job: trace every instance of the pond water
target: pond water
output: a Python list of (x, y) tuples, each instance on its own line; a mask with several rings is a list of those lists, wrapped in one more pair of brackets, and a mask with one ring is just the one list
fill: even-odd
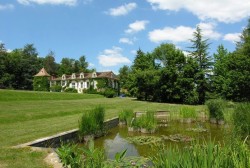
[[(216, 143), (222, 142), (226, 136), (228, 128), (228, 126), (212, 124), (204, 122), (205, 123), (191, 123), (189, 124), (177, 122), (169, 122), (166, 127), (158, 127), (157, 131), (153, 134), (143, 134), (139, 132), (128, 132), (128, 128), (125, 126), (119, 126), (114, 128), (110, 130), (106, 136), (95, 139), (95, 147), (104, 149), (108, 159), (114, 159), (116, 153), (127, 149), (126, 156), (141, 156), (148, 157), (154, 155), (155, 151), (148, 145), (141, 145), (133, 143), (128, 140), (129, 137), (142, 136), (157, 136), (155, 137), (169, 136), (177, 134), (184, 135), (191, 138), (195, 139), (199, 139), (201, 141), (210, 139)], [(163, 142), (167, 147), (171, 146), (176, 145), (183, 147), (190, 144), (190, 142), (174, 142), (169, 140), (165, 140), (161, 142)], [(197, 132), (197, 127), (199, 131), (200, 130), (207, 130), (204, 132)]]

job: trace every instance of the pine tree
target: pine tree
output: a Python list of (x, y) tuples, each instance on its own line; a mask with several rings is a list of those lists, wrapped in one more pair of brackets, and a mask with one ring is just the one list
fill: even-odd
[(209, 75), (209, 71), (211, 64), (209, 55), (208, 51), (209, 47), (208, 39), (205, 39), (204, 41), (201, 29), (197, 26), (196, 30), (193, 34), (193, 39), (190, 40), (192, 44), (191, 48), (190, 55), (191, 56), (195, 59), (198, 64), (199, 68), (198, 67), (198, 72), (196, 75), (196, 84), (199, 100), (199, 104), (204, 104), (206, 95), (206, 91), (208, 90), (207, 76)]

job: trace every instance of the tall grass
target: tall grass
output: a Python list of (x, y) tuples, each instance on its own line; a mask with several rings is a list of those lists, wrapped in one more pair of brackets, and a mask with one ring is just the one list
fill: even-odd
[(196, 112), (194, 107), (191, 107), (185, 106), (180, 109), (180, 114), (182, 117), (183, 118), (196, 118), (197, 116)]
[(237, 134), (243, 138), (250, 135), (250, 103), (242, 103), (237, 105), (232, 116), (233, 122), (235, 129), (236, 134)]
[(223, 110), (225, 109), (225, 105), (226, 105), (225, 101), (221, 99), (215, 99), (213, 100), (208, 100), (206, 103), (207, 106), (209, 111), (209, 117), (212, 118), (216, 118), (218, 120), (223, 120), (224, 118)]
[(244, 168), (249, 167), (250, 163), (250, 154), (249, 150), (247, 146), (244, 142), (236, 141), (234, 143), (228, 144), (223, 145), (217, 144), (211, 141), (207, 142), (204, 141), (202, 144), (195, 142), (189, 147), (182, 149), (176, 146), (167, 149), (161, 145), (156, 148), (157, 150), (156, 155), (150, 158), (152, 160), (154, 167), (159, 168), (217, 168), (221, 167), (234, 168)]
[(120, 122), (124, 122), (128, 125), (131, 125), (131, 121), (134, 116), (134, 113), (132, 109), (123, 109), (119, 114), (119, 116), (118, 114), (119, 120)]
[(104, 124), (105, 110), (103, 107), (99, 106), (98, 106), (93, 109), (84, 113), (83, 114), (79, 122), (79, 134), (80, 138), (86, 135), (97, 134), (101, 134), (104, 130)]
[(148, 131), (153, 130), (157, 127), (157, 119), (156, 121), (154, 114), (156, 113), (149, 111), (147, 111), (146, 114), (144, 114), (141, 116), (137, 118), (135, 122), (137, 123), (136, 125), (141, 128), (146, 128)]

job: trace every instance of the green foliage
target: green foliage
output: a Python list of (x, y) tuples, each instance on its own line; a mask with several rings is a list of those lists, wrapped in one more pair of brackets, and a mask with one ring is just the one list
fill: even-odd
[(119, 121), (123, 122), (127, 122), (126, 123), (129, 127), (131, 124), (132, 118), (134, 117), (134, 113), (132, 109), (125, 109), (121, 111), (118, 116), (119, 117)]
[(117, 91), (111, 88), (108, 88), (104, 90), (103, 95), (108, 98), (113, 98), (117, 96)]
[(81, 168), (79, 167), (86, 168), (95, 168), (104, 167), (105, 156), (104, 155), (104, 151), (99, 149), (94, 148), (94, 143), (95, 142), (91, 141), (87, 144), (87, 147), (80, 147), (76, 145), (70, 144), (62, 144), (61, 147), (56, 150), (57, 154), (58, 154), (60, 159), (63, 164), (63, 166), (73, 168)]
[(209, 114), (210, 118), (216, 118), (218, 120), (223, 120), (224, 118), (224, 114), (223, 112), (225, 108), (226, 102), (224, 100), (220, 99), (215, 99), (213, 100), (209, 100), (206, 102), (207, 108), (208, 106)]
[(104, 163), (105, 159), (104, 151), (102, 149), (98, 149), (94, 147), (94, 141), (92, 141), (94, 140), (90, 141), (89, 140), (88, 147), (81, 148), (82, 152), (84, 156), (82, 167), (85, 168), (97, 168), (104, 167)]
[(76, 145), (70, 144), (71, 143), (67, 144), (60, 144), (62, 145), (58, 148), (57, 148), (56, 152), (58, 155), (60, 159), (63, 164), (64, 167), (79, 168), (81, 167), (82, 163), (82, 156), (81, 158), (79, 147)]
[(123, 161), (123, 160), (125, 157), (127, 150), (126, 148), (125, 150), (121, 152), (117, 152), (115, 155), (115, 158), (116, 162), (119, 162)]
[(83, 113), (83, 114), (80, 121), (79, 122), (79, 132), (80, 140), (84, 135), (98, 134), (98, 135), (103, 133), (104, 129), (104, 122), (105, 110), (103, 107), (99, 106), (98, 106), (93, 109), (89, 111)]
[(61, 92), (62, 90), (62, 86), (60, 85), (54, 85), (50, 87), (50, 91), (55, 92)]
[(234, 110), (234, 112), (232, 116), (233, 122), (235, 129), (236, 133), (240, 136), (244, 138), (250, 135), (250, 103), (239, 103)]
[(144, 114), (141, 116), (135, 119), (137, 120), (134, 122), (136, 122), (138, 127), (147, 129), (149, 131), (156, 129), (157, 125), (157, 121), (154, 116), (155, 113), (150, 111), (147, 111), (146, 114)]
[(156, 155), (150, 158), (153, 163), (154, 167), (159, 168), (165, 167), (169, 168), (174, 167), (192, 167), (196, 168), (203, 167), (201, 168), (222, 167), (230, 167), (239, 168), (248, 167), (250, 164), (250, 154), (249, 150), (247, 146), (244, 142), (236, 142), (229, 144), (221, 145), (210, 141), (208, 142), (204, 142), (201, 144), (197, 142), (192, 143), (191, 147), (189, 147), (182, 149), (176, 146), (166, 149), (163, 145), (159, 145), (156, 149), (157, 150)]
[(33, 90), (36, 91), (49, 91), (49, 82), (48, 77), (34, 77), (33, 84)]
[(65, 91), (63, 92), (72, 93), (77, 93), (77, 89), (71, 88), (67, 88), (63, 90)]
[(184, 118), (196, 118), (197, 117), (197, 113), (196, 113), (195, 109), (196, 108), (185, 106), (181, 108), (180, 111), (180, 115)]

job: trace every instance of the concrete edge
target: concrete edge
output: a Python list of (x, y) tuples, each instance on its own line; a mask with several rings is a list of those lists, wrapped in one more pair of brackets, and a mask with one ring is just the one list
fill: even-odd
[[(63, 139), (63, 141), (66, 141), (73, 138), (77, 138), (75, 137), (77, 134), (79, 129), (73, 129), (68, 131), (63, 132), (50, 136), (42, 138), (37, 139), (33, 141), (28, 142), (23, 144), (18, 144), (20, 145), (13, 146), (13, 148), (19, 148), (30, 147), (41, 148), (47, 147), (39, 144), (50, 144), (49, 140), (50, 141), (57, 141)], [(114, 117), (114, 118), (109, 119), (104, 122), (105, 124), (109, 129), (114, 127), (118, 125), (119, 121), (118, 117)]]

